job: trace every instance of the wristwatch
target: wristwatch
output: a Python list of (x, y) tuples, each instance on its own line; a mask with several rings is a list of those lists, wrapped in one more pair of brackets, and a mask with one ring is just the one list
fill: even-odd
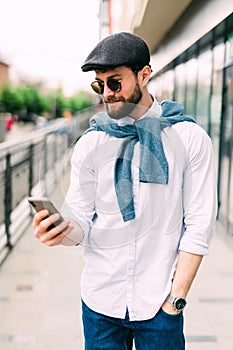
[(167, 298), (165, 299), (169, 302), (170, 302), (176, 311), (180, 311), (184, 310), (185, 306), (186, 306), (187, 302), (184, 298), (174, 297), (169, 294)]

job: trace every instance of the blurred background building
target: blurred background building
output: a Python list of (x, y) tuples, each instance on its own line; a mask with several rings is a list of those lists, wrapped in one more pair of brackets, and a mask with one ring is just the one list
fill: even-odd
[(4, 84), (5, 83), (9, 82), (9, 65), (0, 58), (0, 86)]
[(140, 36), (147, 42), (151, 52), (153, 75), (150, 81), (149, 88), (151, 92), (158, 100), (171, 99), (179, 101), (184, 105), (185, 113), (194, 116), (200, 125), (205, 129), (212, 139), (214, 147), (216, 162), (216, 171), (218, 184), (219, 218), (223, 223), (227, 233), (233, 233), (233, 88), (233, 4), (232, 0), (182, 0), (178, 1), (168, 0), (101, 0), (100, 5), (100, 38), (115, 32), (124, 31), (132, 32)]

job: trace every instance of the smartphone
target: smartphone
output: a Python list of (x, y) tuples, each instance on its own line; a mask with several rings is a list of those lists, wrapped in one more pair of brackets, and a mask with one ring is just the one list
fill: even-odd
[(64, 219), (51, 201), (46, 197), (30, 197), (29, 196), (28, 201), (33, 208), (38, 212), (44, 209), (47, 209), (49, 212), (49, 216), (53, 214), (57, 213), (62, 217), (59, 219), (54, 223), (49, 226), (47, 230), (49, 231), (51, 229), (55, 227), (61, 223)]

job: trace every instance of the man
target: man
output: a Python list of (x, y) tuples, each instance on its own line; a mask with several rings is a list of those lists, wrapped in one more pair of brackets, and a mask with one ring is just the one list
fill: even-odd
[(34, 217), (35, 236), (49, 246), (60, 244), (79, 244), (81, 234), (86, 263), (82, 276), (81, 289), (85, 343), (85, 350), (120, 349), (132, 349), (133, 339), (137, 350), (185, 350), (183, 326), (183, 311), (188, 293), (203, 257), (208, 251), (215, 220), (216, 203), (215, 174), (211, 141), (203, 129), (197, 125), (192, 118), (184, 116), (182, 106), (177, 102), (165, 101), (159, 104), (146, 89), (151, 73), (149, 49), (144, 41), (139, 37), (130, 33), (122, 32), (110, 36), (100, 41), (87, 58), (82, 67), (82, 71), (95, 71), (95, 80), (91, 85), (94, 91), (101, 95), (106, 111), (99, 112), (91, 119), (90, 128), (79, 140), (75, 146), (72, 158), (71, 180), (62, 211), (63, 216), (71, 218), (77, 224), (75, 230), (69, 219), (50, 231), (46, 231), (49, 225), (57, 220), (56, 216), (45, 218), (48, 213), (42, 210)]

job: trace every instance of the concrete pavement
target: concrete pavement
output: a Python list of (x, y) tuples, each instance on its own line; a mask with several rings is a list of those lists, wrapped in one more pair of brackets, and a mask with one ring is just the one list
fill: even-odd
[(233, 319), (233, 237), (227, 234), (219, 222), (216, 223), (216, 233), (213, 240), (209, 256), (205, 257), (191, 289), (188, 299), (188, 305), (185, 314), (185, 327), (187, 339), (187, 350), (233, 350), (233, 335), (232, 331)]
[[(82, 247), (57, 247), (49, 248), (43, 245), (34, 237), (30, 226), (0, 269), (0, 350), (83, 350), (82, 328), (80, 306), (80, 277), (83, 266)], [(233, 237), (223, 232), (221, 226), (217, 224), (217, 231), (214, 238), (209, 256), (204, 259), (188, 298), (188, 304), (185, 314), (185, 330), (187, 341), (187, 350), (233, 350), (233, 334), (231, 330), (233, 323)], [(55, 191), (51, 197), (56, 205), (60, 205), (59, 191)]]

